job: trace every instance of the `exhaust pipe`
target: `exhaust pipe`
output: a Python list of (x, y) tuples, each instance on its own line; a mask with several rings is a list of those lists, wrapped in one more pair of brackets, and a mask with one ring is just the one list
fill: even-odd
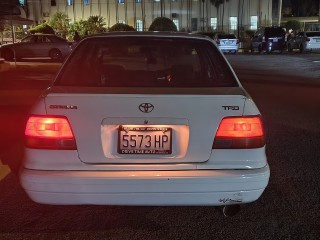
[(226, 217), (230, 217), (234, 216), (241, 210), (241, 206), (239, 205), (227, 205), (223, 207), (222, 211), (224, 216)]

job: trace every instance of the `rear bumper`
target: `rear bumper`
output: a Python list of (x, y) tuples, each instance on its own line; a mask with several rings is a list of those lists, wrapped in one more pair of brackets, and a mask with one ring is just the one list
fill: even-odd
[(261, 195), (269, 182), (270, 170), (268, 165), (261, 169), (243, 170), (202, 170), (180, 171), (81, 171), (42, 171), (23, 169), (20, 175), (21, 184), (31, 199), (36, 202), (46, 204), (70, 205), (81, 204), (114, 205), (143, 205), (164, 206), (168, 205), (172, 206), (185, 205), (209, 205), (213, 206), (248, 203), (257, 200)]
[(238, 51), (239, 47), (238, 45), (233, 45), (235, 46), (230, 45), (232, 46), (227, 46), (219, 45), (218, 47), (222, 52), (237, 51)]
[(311, 45), (306, 45), (306, 46), (305, 50), (308, 51), (319, 51), (320, 49), (320, 45), (313, 45), (309, 44)]
[(280, 41), (281, 42), (265, 42), (264, 45), (263, 49), (267, 51), (283, 51), (285, 47), (284, 42)]

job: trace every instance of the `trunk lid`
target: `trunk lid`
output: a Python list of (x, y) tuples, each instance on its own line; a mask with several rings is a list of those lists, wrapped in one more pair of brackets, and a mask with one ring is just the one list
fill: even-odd
[[(107, 91), (103, 93), (88, 92), (84, 93), (78, 90), (76, 92), (64, 91), (60, 93), (54, 90), (49, 91), (45, 98), (47, 115), (62, 115), (67, 117), (71, 125), (76, 141), (80, 161), (89, 164), (99, 164), (120, 163), (125, 164), (158, 163), (195, 163), (208, 161), (212, 150), (212, 146), (216, 131), (222, 118), (226, 116), (242, 116), (246, 98), (241, 87), (232, 88), (192, 89), (161, 90), (157, 89), (139, 90), (139, 95), (133, 92), (127, 92), (123, 90)], [(156, 152), (146, 152), (149, 146), (149, 141), (152, 149), (157, 148)], [(119, 148), (119, 138), (123, 140)], [(174, 91), (175, 95), (167, 91)]]

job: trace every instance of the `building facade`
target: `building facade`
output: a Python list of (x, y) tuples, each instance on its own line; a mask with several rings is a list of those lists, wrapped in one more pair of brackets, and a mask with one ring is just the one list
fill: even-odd
[(147, 30), (155, 18), (162, 16), (172, 19), (179, 31), (195, 32), (212, 30), (213, 31), (236, 32), (240, 30), (255, 30), (261, 26), (269, 26), (273, 25), (273, 12), (272, 4), (273, 0), (226, 0), (218, 6), (213, 5), (210, 0), (25, 0), (24, 3), (28, 19), (33, 20), (36, 25), (49, 20), (51, 16), (57, 12), (62, 12), (67, 14), (70, 19), (70, 24), (81, 19), (85, 20), (90, 16), (101, 16), (105, 19), (106, 27), (110, 27), (117, 23), (124, 23), (134, 27), (139, 31)]

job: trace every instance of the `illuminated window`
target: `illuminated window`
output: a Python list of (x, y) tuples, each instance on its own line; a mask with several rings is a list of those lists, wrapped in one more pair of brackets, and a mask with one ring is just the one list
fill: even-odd
[(118, 0), (118, 4), (124, 4), (125, 2), (125, 0)]
[(217, 28), (217, 18), (210, 18), (210, 25), (212, 30), (216, 30)]
[(136, 20), (136, 27), (137, 31), (143, 31), (143, 24), (142, 20)]
[(126, 24), (125, 20), (118, 20), (118, 23), (125, 24)]
[(25, 6), (25, 0), (19, 0), (19, 2), (21, 6)]
[(176, 26), (178, 31), (179, 31), (179, 20), (178, 19), (174, 19), (172, 20), (173, 22)]
[(143, 1), (141, 0), (135, 0), (136, 3), (141, 3)]
[(90, 4), (90, 0), (83, 0), (84, 5), (89, 5)]
[(237, 17), (231, 17), (229, 18), (230, 24), (230, 29), (233, 30), (237, 30)]
[(67, 5), (69, 6), (73, 5), (73, 0), (67, 0)]
[(258, 17), (256, 16), (251, 16), (250, 19), (250, 29), (253, 30), (257, 30), (258, 26)]

